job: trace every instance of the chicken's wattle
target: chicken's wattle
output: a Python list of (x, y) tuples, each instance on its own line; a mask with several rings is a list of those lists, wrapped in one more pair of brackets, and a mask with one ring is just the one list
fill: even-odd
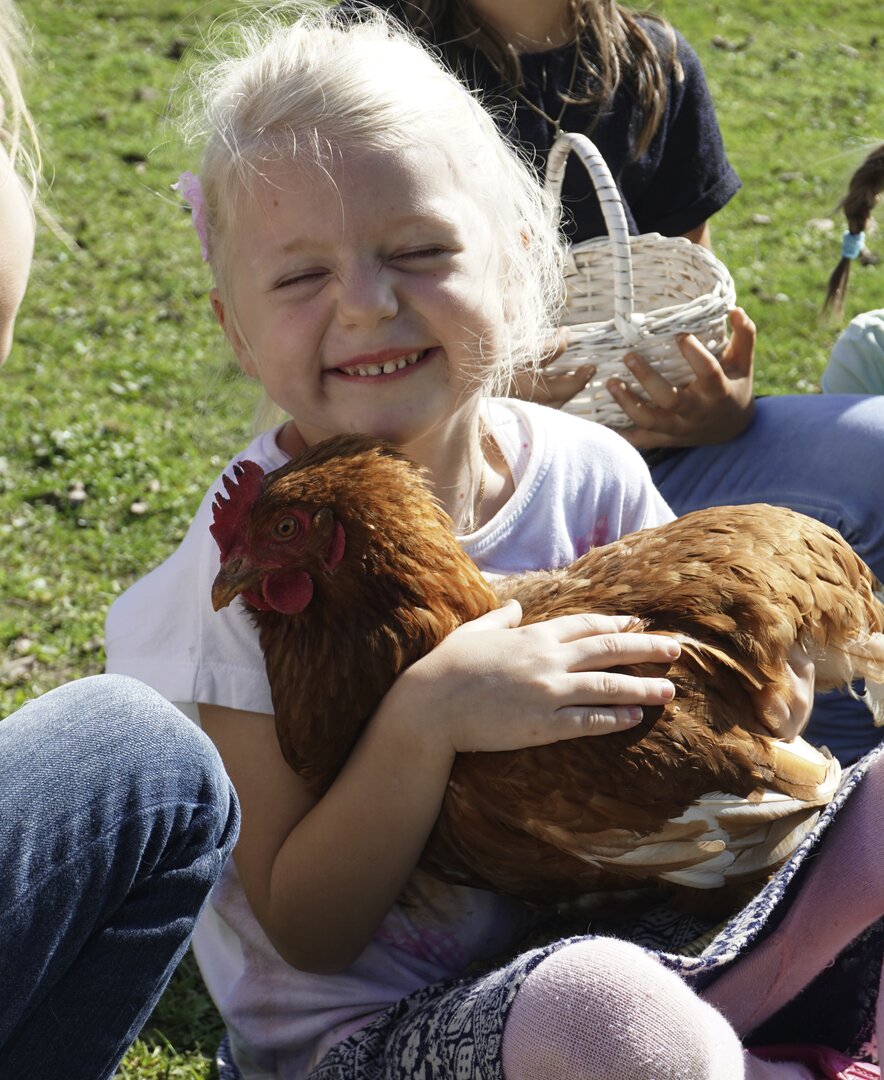
[(265, 576), (262, 589), (264, 605), (257, 605), (248, 593), (244, 597), (258, 607), (268, 608), (283, 614), (296, 614), (304, 610), (312, 600), (314, 589), (312, 578), (304, 571), (297, 570), (279, 572)]

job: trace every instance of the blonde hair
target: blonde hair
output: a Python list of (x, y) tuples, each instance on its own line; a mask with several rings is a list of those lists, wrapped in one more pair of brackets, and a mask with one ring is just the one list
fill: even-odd
[(193, 103), (180, 119), (185, 140), (203, 145), (200, 175), (204, 201), (209, 258), (222, 298), (226, 299), (227, 239), (237, 204), (267, 162), (280, 160), (323, 166), (339, 149), (356, 146), (385, 151), (424, 145), (443, 150), (464, 188), (488, 220), (500, 265), (500, 333), (482, 379), (485, 392), (503, 392), (514, 371), (533, 368), (549, 349), (563, 297), (562, 275), (563, 247), (558, 228), (558, 210), (478, 102), (422, 45), (380, 12), (367, 10), (344, 19), (325, 8), (281, 5), (234, 28), (216, 27), (217, 43), (208, 49), (209, 61), (192, 75)]
[(39, 148), (36, 132), (22, 92), (18, 74), (28, 53), (27, 37), (22, 19), (11, 0), (0, 0), (0, 141), (32, 202), (36, 198), (41, 166)]

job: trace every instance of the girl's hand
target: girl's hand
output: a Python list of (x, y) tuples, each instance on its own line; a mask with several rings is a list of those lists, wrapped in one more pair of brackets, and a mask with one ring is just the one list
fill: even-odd
[(641, 705), (661, 705), (672, 699), (675, 687), (668, 679), (631, 676), (609, 670), (616, 666), (647, 662), (668, 664), (679, 655), (679, 643), (665, 636), (625, 631), (632, 618), (587, 614), (564, 616), (528, 626), (520, 626), (521, 608), (513, 599), (498, 609), (457, 629), (399, 679), (426, 679), (422, 693), (433, 701), (434, 718), (454, 752), (509, 750), (590, 735), (599, 735), (633, 727), (642, 719)]
[(789, 679), (789, 700), (785, 700), (768, 687), (759, 692), (756, 703), (771, 730), (781, 738), (789, 740), (800, 736), (806, 727), (813, 709), (815, 685), (815, 667), (813, 661), (797, 640), (790, 650), (787, 660), (787, 672)]
[(679, 339), (679, 348), (696, 375), (686, 386), (677, 389), (640, 356), (630, 355), (625, 358), (625, 363), (650, 397), (650, 402), (643, 401), (618, 379), (609, 380), (605, 386), (635, 426), (620, 433), (633, 445), (643, 450), (661, 447), (682, 447), (726, 442), (742, 433), (749, 424), (754, 414), (753, 373), (756, 328), (743, 309), (737, 307), (729, 314), (733, 333), (719, 361), (690, 334)]
[(564, 352), (568, 343), (568, 330), (564, 327), (559, 329), (555, 345), (551, 352), (540, 363), (539, 370), (520, 373), (513, 377), (509, 392), (510, 396), (556, 408), (561, 408), (585, 387), (596, 371), (595, 365), (589, 364), (580, 365), (572, 370), (551, 372), (547, 370), (548, 366)]
[(569, 371), (550, 372), (545, 370), (517, 375), (513, 378), (510, 389), (510, 396), (555, 408), (562, 408), (578, 393), (584, 389), (595, 373), (597, 367), (587, 363)]

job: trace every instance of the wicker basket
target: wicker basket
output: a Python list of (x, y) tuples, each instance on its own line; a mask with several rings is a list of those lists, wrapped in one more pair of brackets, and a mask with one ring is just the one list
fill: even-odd
[(609, 235), (572, 245), (566, 265), (567, 299), (561, 325), (569, 327), (568, 348), (546, 369), (553, 372), (569, 370), (580, 364), (593, 363), (597, 371), (586, 387), (565, 406), (566, 410), (611, 427), (626, 427), (632, 424), (605, 388), (605, 382), (615, 375), (645, 400), (647, 396), (622, 361), (628, 351), (642, 355), (673, 384), (680, 387), (692, 379), (694, 373), (674, 342), (677, 334), (692, 333), (713, 353), (719, 355), (727, 339), (727, 313), (735, 304), (735, 287), (727, 269), (709, 250), (682, 237), (670, 238), (654, 233), (630, 237), (618, 189), (603, 158), (588, 137), (575, 133), (560, 133), (550, 152), (545, 185), (559, 199), (568, 154), (575, 150), (588, 171), (599, 200)]

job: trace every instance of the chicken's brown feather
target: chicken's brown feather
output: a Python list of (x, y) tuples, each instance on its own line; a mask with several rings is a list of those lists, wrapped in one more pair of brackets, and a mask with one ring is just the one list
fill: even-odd
[(821, 686), (845, 685), (857, 673), (884, 681), (884, 609), (874, 595), (874, 577), (834, 530), (788, 510), (765, 505), (712, 508), (590, 551), (569, 567), (497, 581), (493, 590), (454, 539), (450, 521), (428, 492), (422, 472), (397, 453), (359, 435), (323, 442), (265, 479), (242, 549), (259, 549), (270, 522), (286, 506), (329, 508), (347, 537), (343, 556), (330, 573), (306, 546), (300, 565), (312, 574), (314, 598), (297, 616), (255, 610), (284, 756), (318, 796), (330, 785), (369, 718), (397, 675), (461, 624), (513, 596), (520, 600), (525, 624), (585, 611), (635, 615), (637, 628), (678, 637), (683, 653), (668, 671), (677, 695), (665, 708), (646, 709), (642, 724), (629, 731), (510, 752), (458, 755), (438, 822), (421, 863), (441, 877), (537, 900), (658, 880), (732, 896), (737, 883), (759, 881), (794, 849), (836, 789), (838, 764), (801, 741), (780, 743), (772, 720), (755, 706), (759, 689), (772, 687), (788, 698), (787, 653), (798, 639), (817, 660)]

